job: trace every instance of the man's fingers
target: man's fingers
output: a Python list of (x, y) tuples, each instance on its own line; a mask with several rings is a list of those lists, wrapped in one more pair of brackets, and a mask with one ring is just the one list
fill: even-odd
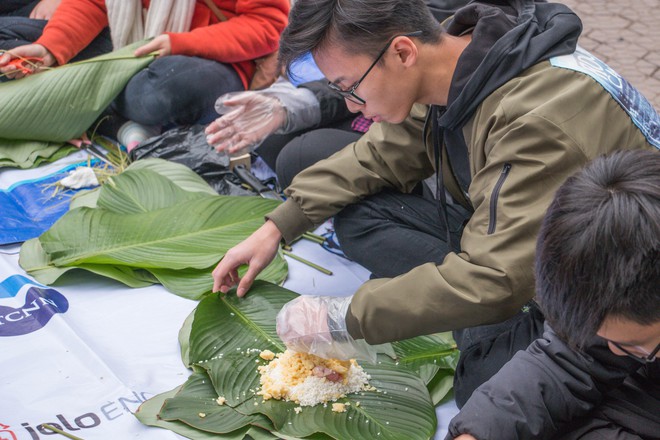
[(138, 48), (134, 51), (134, 56), (139, 57), (141, 57), (149, 54), (160, 49), (158, 45), (153, 42), (150, 42)]
[(232, 143), (232, 145), (226, 150), (231, 154), (236, 153), (250, 148), (250, 147), (253, 143), (245, 139), (241, 139), (240, 141), (236, 143)]
[(260, 271), (260, 269), (257, 269), (254, 263), (249, 266), (247, 271), (240, 281), (238, 285), (237, 292), (237, 297), (243, 297), (248, 291), (252, 285), (257, 275)]

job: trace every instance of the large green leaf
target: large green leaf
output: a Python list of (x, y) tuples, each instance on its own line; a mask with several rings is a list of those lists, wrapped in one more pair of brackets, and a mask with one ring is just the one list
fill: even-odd
[[(218, 196), (203, 180), (187, 167), (156, 159), (146, 159), (141, 165), (133, 164), (124, 172), (111, 178), (99, 191), (87, 195), (85, 205), (71, 210), (35, 242), (27, 243), (21, 250), (20, 265), (42, 283), (51, 284), (71, 268), (79, 268), (112, 278), (132, 287), (138, 287), (157, 282), (162, 283), (168, 290), (191, 299), (198, 299), (210, 290), (212, 283), (211, 271), (228, 249), (247, 237), (263, 223), (263, 216), (274, 208), (279, 202), (255, 197), (236, 197)], [(286, 261), (279, 255), (258, 277), (279, 283), (285, 279), (287, 271)]]
[(130, 164), (126, 169), (131, 171), (146, 169), (153, 171), (162, 176), (167, 178), (186, 191), (195, 192), (203, 192), (212, 195), (217, 195), (214, 189), (202, 178), (188, 167), (184, 165), (174, 162), (156, 158), (148, 158), (136, 161)]
[(231, 406), (235, 406), (253, 397), (255, 391), (259, 386), (259, 377), (256, 373), (257, 365), (266, 363), (259, 358), (260, 351), (268, 349), (274, 352), (283, 352), (286, 348), (277, 336), (275, 328), (275, 316), (284, 304), (297, 297), (295, 293), (267, 282), (255, 282), (249, 294), (240, 299), (234, 293), (226, 295), (218, 294), (210, 296), (201, 301), (196, 310), (190, 337), (189, 362), (205, 368), (217, 391), (235, 390), (224, 395)]
[[(299, 404), (272, 400), (264, 402), (255, 394), (259, 386), (258, 366), (266, 363), (257, 356), (265, 348), (279, 353), (285, 348), (277, 337), (275, 330), (275, 316), (284, 304), (298, 295), (270, 283), (256, 282), (246, 298), (237, 298), (234, 294), (206, 296), (196, 308), (192, 325), (188, 318), (181, 331), (182, 355), (186, 364), (204, 368), (207, 374), (213, 387), (213, 393), (209, 388), (204, 395), (199, 390), (185, 394), (191, 399), (198, 392), (207, 398), (221, 396), (227, 398), (227, 406), (245, 415), (264, 414), (271, 420), (278, 435), (297, 438), (317, 437), (346, 438), (430, 438), (435, 431), (436, 421), (434, 409), (424, 383), (413, 371), (398, 367), (389, 357), (383, 356), (377, 365), (364, 365), (378, 391), (365, 391), (340, 400), (351, 403), (346, 413), (332, 413), (330, 406), (304, 407), (299, 415), (293, 410)], [(222, 432), (236, 429), (240, 422), (238, 417), (230, 419), (233, 423), (223, 427), (223, 418), (214, 418), (212, 428), (206, 425), (212, 422), (207, 415), (200, 420), (199, 412), (207, 413), (187, 400), (164, 407), (161, 416), (169, 420), (195, 424), (200, 429)], [(184, 341), (189, 338), (189, 345)]]
[(0, 167), (12, 167), (25, 169), (37, 166), (44, 162), (50, 162), (55, 161), (77, 150), (74, 146), (59, 142), (32, 141), (0, 139)]
[(209, 267), (220, 259), (228, 249), (234, 246), (263, 224), (263, 217), (274, 208), (279, 202), (253, 197), (216, 196), (200, 198), (158, 210), (132, 214), (120, 214), (102, 209), (78, 208), (67, 213), (40, 237), (42, 247), (50, 257), (51, 262), (57, 266), (68, 266), (86, 263), (124, 265), (141, 268), (155, 268), (182, 269), (191, 267), (201, 269)]
[(227, 440), (239, 440), (244, 439), (253, 428), (249, 424), (230, 434), (219, 435), (215, 433), (202, 431), (180, 421), (170, 421), (164, 420), (157, 415), (167, 400), (175, 398), (184, 386), (179, 386), (173, 390), (157, 395), (141, 404), (137, 411), (134, 414), (139, 421), (148, 426), (152, 426), (167, 429), (185, 437), (196, 440), (214, 440), (218, 439)]
[[(154, 172), (167, 179), (185, 191), (196, 193), (203, 193), (216, 196), (218, 194), (198, 175), (189, 168), (184, 165), (178, 163), (156, 158), (147, 158), (132, 163), (127, 167), (125, 171), (149, 170)], [(70, 209), (84, 206), (93, 208), (97, 207), (97, 203), (101, 192), (104, 187), (99, 187), (92, 190), (82, 192), (74, 197), (70, 204)], [(129, 198), (149, 198), (151, 195), (144, 190), (144, 186), (125, 189), (130, 193)], [(113, 211), (113, 203), (106, 203), (103, 207)], [(124, 182), (120, 181), (120, 185), (128, 185), (129, 182)], [(170, 204), (175, 204), (177, 200), (170, 200)], [(119, 211), (124, 210), (119, 204)], [(117, 183), (114, 178), (113, 183)]]
[(89, 128), (102, 112), (121, 91), (130, 78), (154, 60), (152, 56), (136, 58), (132, 55), (135, 48), (145, 42), (140, 42), (111, 53), (80, 62), (68, 64), (20, 79), (0, 84), (0, 131), (2, 138), (13, 140), (21, 139), (31, 141), (62, 142), (78, 137)]
[(267, 427), (271, 426), (270, 421), (264, 416), (258, 413), (249, 415), (240, 413), (228, 405), (219, 405), (216, 400), (218, 395), (213, 387), (209, 378), (205, 373), (193, 373), (174, 398), (166, 400), (158, 415), (160, 419), (166, 421), (179, 421), (198, 429), (217, 434), (229, 434), (251, 424), (255, 424)]
[(454, 370), (458, 359), (458, 353), (455, 342), (452, 337), (450, 332), (417, 337), (392, 343), (398, 362), (411, 369), (418, 372), (423, 368), (429, 365), (434, 365), (440, 368)]
[(434, 405), (442, 401), (452, 388), (454, 372), (458, 361), (459, 353), (450, 332), (417, 337), (392, 343), (393, 348), (396, 354), (396, 364), (415, 372), (426, 384)]
[(154, 276), (145, 270), (135, 269), (125, 266), (115, 266), (92, 264), (83, 264), (73, 267), (56, 267), (49, 260), (48, 256), (43, 250), (39, 240), (36, 238), (24, 242), (20, 252), (19, 263), (23, 269), (40, 282), (47, 285), (53, 284), (66, 273), (76, 269), (81, 269), (106, 277), (114, 279), (130, 287), (136, 288), (149, 286), (159, 281)]
[(66, 146), (64, 142), (81, 136), (94, 122), (134, 75), (154, 60), (152, 56), (136, 58), (132, 55), (135, 48), (145, 42), (139, 42), (112, 53), (87, 60), (62, 66), (17, 80), (0, 83), (0, 166), (31, 168), (45, 161), (53, 161), (76, 150), (73, 146)]

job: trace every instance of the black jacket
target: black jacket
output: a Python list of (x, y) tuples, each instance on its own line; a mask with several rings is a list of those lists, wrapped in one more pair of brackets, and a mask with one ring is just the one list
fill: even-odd
[(629, 435), (620, 438), (633, 438), (631, 434), (644, 439), (660, 439), (660, 362), (643, 365), (630, 358), (613, 354), (602, 339), (596, 338), (580, 353), (568, 347), (546, 323), (544, 337), (532, 343), (526, 351), (518, 352), (494, 377), (477, 389), (459, 413), (450, 423), (447, 440), (464, 433), (470, 434), (480, 440), (493, 439), (556, 439), (567, 440), (579, 437), (582, 427), (591, 423), (594, 418), (610, 422)]

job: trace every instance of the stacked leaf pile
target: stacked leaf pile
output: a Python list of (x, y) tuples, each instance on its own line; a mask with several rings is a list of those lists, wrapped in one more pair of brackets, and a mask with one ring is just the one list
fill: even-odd
[[(71, 202), (71, 209), (48, 230), (38, 238), (26, 241), (21, 249), (19, 264), (41, 283), (52, 284), (65, 273), (75, 268), (82, 269), (119, 281), (131, 287), (141, 287), (161, 282), (171, 293), (197, 300), (210, 290), (212, 285), (211, 271), (227, 250), (248, 236), (263, 224), (264, 215), (273, 210), (279, 202), (255, 197), (218, 196), (205, 181), (185, 166), (158, 159), (146, 159), (132, 164), (123, 172), (109, 179), (101, 188), (85, 194)], [(280, 254), (259, 277), (277, 283), (283, 282), (287, 274), (287, 264)]]
[(74, 151), (75, 147), (65, 144), (68, 140), (79, 137), (89, 128), (133, 76), (152, 62), (153, 56), (135, 58), (132, 51), (145, 42), (139, 42), (108, 54), (55, 68), (17, 80), (0, 83), (0, 166), (31, 168), (45, 161), (54, 161)]
[[(215, 294), (205, 297), (184, 324), (179, 336), (184, 364), (192, 369), (192, 374), (182, 386), (153, 398), (142, 404), (136, 415), (142, 423), (171, 430), (192, 439), (278, 439), (308, 438), (317, 440), (334, 439), (427, 439), (433, 437), (437, 423), (434, 406), (442, 400), (450, 389), (458, 353), (450, 337), (446, 335), (433, 335), (381, 346), (383, 352), (375, 364), (360, 363), (371, 377), (370, 383), (376, 390), (352, 394), (338, 401), (348, 404), (344, 413), (332, 412), (330, 404), (303, 408), (299, 414), (294, 410), (298, 403), (270, 400), (264, 402), (256, 393), (259, 387), (258, 366), (267, 363), (258, 356), (263, 349), (281, 353), (286, 349), (275, 333), (275, 316), (285, 303), (298, 296), (294, 293), (267, 282), (257, 282), (245, 298), (239, 299), (232, 293), (227, 295)], [(219, 396), (227, 399), (223, 406), (217, 403)]]

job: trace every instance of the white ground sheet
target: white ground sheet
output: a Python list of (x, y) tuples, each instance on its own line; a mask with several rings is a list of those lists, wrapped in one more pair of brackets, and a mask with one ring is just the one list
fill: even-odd
[[(198, 303), (171, 294), (159, 285), (134, 290), (108, 279), (79, 271), (69, 274), (52, 289), (35, 282), (18, 265), (18, 245), (0, 246), (0, 440), (27, 440), (65, 437), (38, 429), (40, 423), (51, 423), (84, 440), (105, 439), (178, 439), (183, 438), (166, 430), (143, 426), (132, 415), (142, 401), (182, 384), (191, 372), (182, 365), (177, 337), (180, 325)], [(349, 295), (370, 275), (364, 268), (327, 252), (316, 244), (302, 240), (293, 247), (295, 253), (331, 270), (334, 275), (328, 276), (288, 258), (290, 272), (285, 287), (302, 294)], [(0, 190), (19, 181), (44, 176), (83, 158), (79, 154), (35, 170), (0, 170)], [(457, 411), (454, 401), (438, 406), (438, 439), (444, 438), (449, 420)], [(38, 320), (46, 310), (57, 311), (51, 318)]]

